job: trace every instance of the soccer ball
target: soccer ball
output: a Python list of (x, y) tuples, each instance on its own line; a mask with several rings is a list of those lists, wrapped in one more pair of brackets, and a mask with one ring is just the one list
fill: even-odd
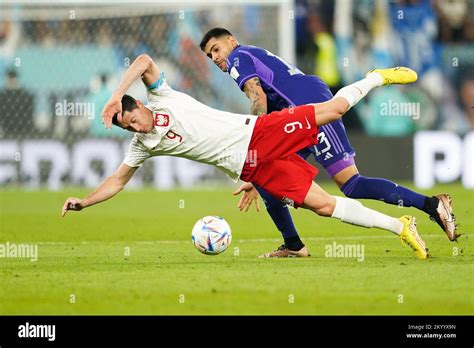
[(214, 216), (206, 216), (199, 220), (194, 226), (192, 232), (192, 241), (197, 250), (204, 254), (213, 255), (219, 254), (225, 251), (231, 243), (232, 238), (231, 229), (227, 222), (222, 217)]

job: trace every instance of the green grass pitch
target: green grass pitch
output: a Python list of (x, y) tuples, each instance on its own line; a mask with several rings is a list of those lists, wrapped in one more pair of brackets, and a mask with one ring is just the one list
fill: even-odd
[[(403, 247), (397, 237), (385, 231), (355, 227), (302, 210), (292, 211), (297, 227), (313, 257), (306, 259), (257, 259), (258, 254), (275, 249), (281, 243), (279, 233), (273, 226), (266, 212), (240, 213), (236, 207), (237, 199), (231, 195), (232, 188), (161, 192), (152, 190), (124, 191), (111, 200), (80, 212), (70, 212), (62, 219), (59, 212), (67, 196), (83, 197), (88, 191), (74, 189), (56, 192), (3, 189), (0, 193), (1, 228), (0, 243), (38, 243), (38, 260), (34, 262), (25, 258), (0, 258), (0, 313), (10, 315), (124, 314), (129, 315), (336, 315), (474, 315), (473, 257), (474, 191), (463, 190), (459, 184), (439, 186), (424, 193), (449, 192), (452, 196), (462, 236), (458, 243), (450, 243), (438, 226), (417, 210), (386, 205), (381, 202), (363, 200), (365, 205), (397, 217), (408, 213), (417, 216), (418, 230), (428, 244), (432, 257), (424, 261), (417, 259), (412, 251)], [(193, 247), (190, 236), (192, 227), (199, 218), (206, 215), (220, 215), (228, 221), (233, 231), (233, 242), (225, 253), (215, 256), (202, 255)], [(325, 257), (325, 245), (340, 244), (360, 244), (364, 246), (364, 260)], [(324, 185), (329, 192), (339, 194), (335, 185)]]

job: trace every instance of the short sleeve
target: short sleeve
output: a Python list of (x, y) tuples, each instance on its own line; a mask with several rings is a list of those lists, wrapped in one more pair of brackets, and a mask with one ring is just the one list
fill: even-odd
[(243, 90), (245, 82), (251, 78), (258, 76), (254, 63), (252, 59), (248, 54), (244, 53), (238, 51), (238, 52), (229, 57), (229, 66), (230, 68), (229, 73), (231, 77), (235, 80), (241, 90)]
[(151, 157), (151, 155), (143, 145), (142, 145), (135, 135), (130, 143), (129, 148), (123, 163), (131, 167), (140, 167), (144, 161)]

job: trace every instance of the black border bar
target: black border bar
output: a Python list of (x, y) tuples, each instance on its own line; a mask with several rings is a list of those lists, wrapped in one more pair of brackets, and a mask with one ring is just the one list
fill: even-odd
[[(174, 346), (184, 345), (201, 346), (237, 344), (242, 345), (279, 345), (283, 344), (291, 346), (303, 344), (333, 346), (337, 345), (352, 346), (362, 345), (395, 346), (434, 346), (447, 345), (451, 347), (464, 346), (473, 348), (474, 338), (474, 322), (472, 316), (312, 316), (0, 316), (0, 348), (6, 348), (16, 346), (62, 346), (73, 344), (81, 346), (103, 345), (114, 345), (143, 346), (144, 344)], [(55, 341), (50, 341), (46, 338), (19, 337), (19, 326), (28, 323), (32, 325), (55, 325)], [(450, 338), (434, 338), (434, 334), (450, 334)], [(418, 338), (408, 338), (406, 334), (418, 334), (426, 336)]]

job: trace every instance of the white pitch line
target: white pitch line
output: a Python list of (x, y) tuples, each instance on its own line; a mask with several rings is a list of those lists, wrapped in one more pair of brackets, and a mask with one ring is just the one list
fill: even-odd
[[(41, 245), (75, 245), (79, 244), (83, 245), (104, 243), (107, 244), (125, 244), (123, 245), (132, 244), (185, 244), (191, 243), (191, 239), (187, 240), (167, 240), (145, 241), (91, 241), (69, 242), (58, 242), (46, 241), (32, 242)], [(397, 237), (389, 234), (387, 235), (369, 235), (347, 236), (316, 237), (311, 237), (303, 238), (304, 241), (311, 241), (334, 240), (334, 241), (341, 240), (368, 239), (392, 239)], [(233, 243), (258, 243), (277, 242), (281, 242), (281, 238), (258, 238), (256, 239), (234, 239)], [(438, 234), (434, 234), (430, 235), (424, 235), (430, 238), (436, 237), (437, 238), (444, 237), (444, 235)]]

